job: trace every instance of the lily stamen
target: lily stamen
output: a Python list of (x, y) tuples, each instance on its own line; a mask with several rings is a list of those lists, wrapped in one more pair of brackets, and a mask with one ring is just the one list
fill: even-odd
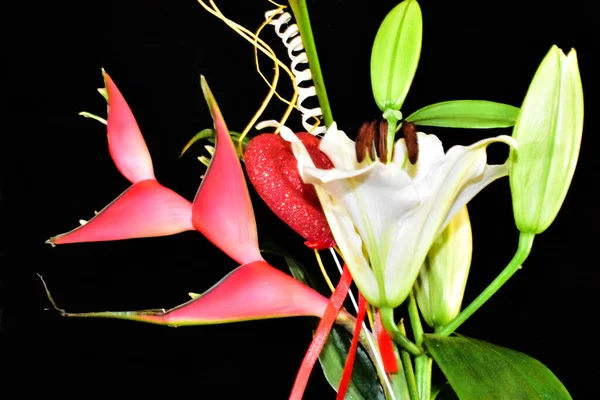
[(370, 160), (375, 160), (375, 153), (373, 147), (373, 142), (375, 135), (376, 121), (371, 121), (363, 123), (358, 132), (357, 137), (355, 144), (356, 154), (357, 161), (360, 163), (364, 161), (368, 151)]
[(402, 124), (402, 132), (404, 137), (408, 155), (409, 162), (414, 165), (418, 160), (419, 149), (417, 135), (417, 131), (415, 125), (409, 122), (405, 121)]
[(386, 121), (378, 121), (375, 120), (363, 123), (358, 132), (355, 145), (357, 161), (360, 163), (368, 156), (370, 161), (374, 161), (379, 158), (382, 163), (386, 163), (388, 151), (387, 148), (387, 133), (388, 125)]

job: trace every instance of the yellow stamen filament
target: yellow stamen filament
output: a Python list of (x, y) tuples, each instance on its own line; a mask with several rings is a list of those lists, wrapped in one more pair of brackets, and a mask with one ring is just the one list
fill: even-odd
[(314, 249), (314, 253), (318, 264), (327, 284), (333, 294), (334, 290), (335, 292), (335, 288), (330, 279), (326, 271), (323, 263), (319, 253), (317, 249)]
[[(221, 20), (233, 30), (249, 42), (268, 57), (274, 61), (275, 65), (275, 76), (269, 92), (259, 109), (241, 134), (238, 140), (238, 148), (242, 154), (242, 142), (244, 138), (263, 112), (270, 101), (275, 92), (274, 87), (277, 83), (280, 66), (285, 71), (293, 82), (294, 82), (294, 76), (290, 69), (278, 59), (272, 49), (261, 39), (255, 34), (251, 32), (247, 29), (224, 16), (213, 1), (215, 0), (209, 0), (212, 9), (202, 0), (198, 0), (199, 4), (209, 12)], [(294, 93), (287, 109), (279, 123), (283, 125), (291, 113), (298, 98), (298, 92), (295, 84), (293, 84)]]

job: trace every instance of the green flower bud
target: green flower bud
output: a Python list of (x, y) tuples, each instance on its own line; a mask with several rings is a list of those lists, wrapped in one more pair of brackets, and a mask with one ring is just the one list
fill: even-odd
[(583, 124), (583, 95), (576, 54), (573, 48), (567, 57), (557, 46), (553, 46), (540, 65), (530, 85), (513, 131), (513, 137), (518, 141), (518, 150), (511, 149), (509, 160), (509, 175), (515, 221), (520, 231), (538, 234), (544, 231), (554, 220), (564, 200), (572, 179), (579, 154)]
[(472, 249), (472, 237), (470, 221), (466, 205), (453, 218), (445, 229), (438, 237), (431, 247), (414, 287), (417, 303), (423, 317), (428, 325), (433, 328), (447, 325), (459, 314), (471, 263)]
[(371, 81), (374, 98), (381, 111), (392, 110), (400, 110), (415, 75), (421, 51), (422, 33), (422, 19), (421, 10), (416, 0), (405, 0), (398, 5), (386, 16), (377, 33), (373, 46), (371, 57)]

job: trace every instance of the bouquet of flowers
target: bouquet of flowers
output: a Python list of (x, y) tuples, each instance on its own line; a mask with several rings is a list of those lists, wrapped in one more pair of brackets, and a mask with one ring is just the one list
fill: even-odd
[[(202, 75), (200, 84), (214, 124), (195, 135), (181, 152), (186, 155), (203, 142), (206, 151), (198, 160), (206, 167), (193, 202), (157, 181), (150, 152), (124, 93), (103, 69), (104, 87), (98, 90), (107, 102), (107, 116), (86, 112), (81, 114), (105, 124), (110, 156), (130, 186), (103, 209), (70, 231), (53, 236), (46, 242), (53, 246), (173, 235), (194, 230), (240, 265), (203, 293), (189, 293), (190, 300), (172, 308), (134, 311), (68, 312), (55, 303), (49, 287), (45, 290), (54, 309), (64, 316), (114, 318), (171, 326), (207, 325), (286, 317), (311, 316), (313, 337), (299, 368), (288, 398), (301, 399), (317, 361), (338, 399), (428, 399), (456, 397), (463, 399), (571, 399), (567, 390), (550, 370), (531, 356), (457, 333), (457, 329), (489, 300), (521, 267), (532, 250), (534, 239), (551, 225), (564, 202), (578, 159), (583, 127), (583, 94), (575, 49), (566, 53), (552, 45), (533, 77), (520, 108), (488, 100), (447, 100), (407, 113), (402, 110), (420, 61), (424, 16), (417, 0), (400, 1), (383, 19), (373, 42), (370, 66), (373, 99), (380, 111), (378, 118), (365, 122), (356, 133), (345, 134), (343, 119), (336, 120), (330, 106), (305, 0), (290, 0), (289, 7), (278, 5), (265, 13), (265, 21), (254, 32), (227, 17), (212, 0), (198, 3), (253, 46), (259, 73), (269, 87), (268, 94), (245, 128), (231, 131), (208, 84), (220, 84)], [(462, 302), (471, 264), (473, 241), (467, 203), (487, 186), (500, 179), (508, 179), (515, 222), (520, 234), (514, 257), (482, 293), (464, 308)], [(283, 242), (263, 240), (258, 234), (249, 185), (269, 208), (298, 235), (315, 258), (314, 266), (302, 264)], [(506, 129), (506, 133), (447, 148), (433, 132), (439, 128), (475, 129)], [(488, 163), (486, 149), (492, 144), (506, 147), (508, 158), (501, 164)], [(273, 28), (287, 50), (283, 56), (261, 37), (261, 31)], [(282, 75), (291, 78), (294, 90), (288, 99), (277, 91)], [(266, 116), (268, 104), (279, 99), (288, 107), (280, 116)], [(273, 70), (270, 79), (261, 72), (258, 55), (269, 57)], [(302, 129), (295, 133), (286, 123), (295, 115), (301, 118)], [(322, 260), (330, 257), (338, 276)], [(438, 380), (433, 366), (442, 372)]]

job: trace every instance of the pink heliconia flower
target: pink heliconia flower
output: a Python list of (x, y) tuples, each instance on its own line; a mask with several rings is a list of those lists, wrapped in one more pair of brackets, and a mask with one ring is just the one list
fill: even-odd
[(108, 109), (107, 126), (107, 137), (110, 154), (117, 168), (132, 184), (129, 188), (91, 219), (73, 230), (50, 238), (47, 243), (54, 245), (71, 243), (104, 241), (163, 236), (194, 229), (192, 222), (192, 203), (156, 181), (151, 157), (134, 116), (123, 96), (108, 74), (103, 71), (107, 94)]
[[(166, 202), (169, 198), (166, 193), (176, 194), (161, 186), (153, 177), (151, 161), (144, 142), (127, 105), (108, 76), (106, 75), (109, 92), (109, 148), (120, 171), (135, 184), (94, 218), (80, 228), (52, 239), (55, 244), (75, 242), (69, 238), (79, 236), (80, 241), (107, 240), (134, 237), (134, 233), (144, 233), (149, 231), (127, 226), (131, 223), (145, 224), (138, 216), (137, 208), (150, 209), (152, 214), (144, 216), (148, 219), (173, 215), (173, 221), (178, 221), (187, 215), (187, 222), (176, 225), (181, 228), (198, 230), (213, 243), (241, 265), (204, 293), (181, 305), (168, 310), (152, 310), (113, 312), (67, 313), (61, 310), (62, 315), (76, 317), (102, 317), (126, 319), (172, 326), (224, 323), (244, 320), (299, 316), (311, 316), (322, 317), (328, 305), (328, 299), (314, 290), (268, 264), (261, 256), (258, 244), (255, 218), (244, 175), (232, 141), (219, 109), (203, 77), (202, 87), (215, 123), (215, 153), (192, 205), (182, 198), (180, 202)], [(176, 233), (172, 231), (153, 231), (160, 234)], [(166, 207), (159, 211), (151, 207)], [(168, 207), (175, 204), (173, 213)], [(118, 237), (124, 232), (129, 234)]]

